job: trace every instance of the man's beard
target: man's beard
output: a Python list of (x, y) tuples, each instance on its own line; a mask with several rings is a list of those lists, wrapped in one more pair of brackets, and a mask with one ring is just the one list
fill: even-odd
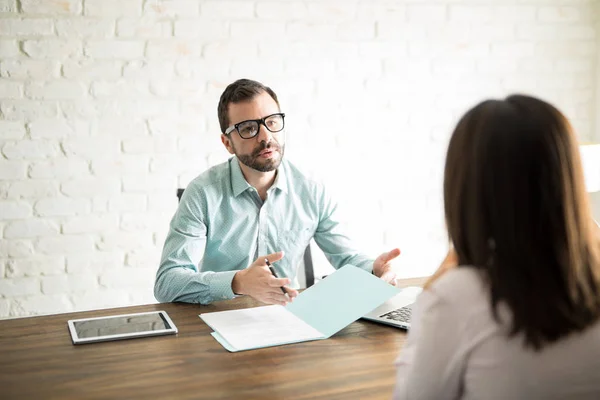
[[(260, 172), (269, 172), (277, 169), (281, 163), (286, 145), (280, 146), (275, 140), (267, 143), (263, 140), (251, 154), (239, 154), (234, 147), (235, 154), (240, 162), (248, 167)], [(266, 149), (271, 149), (274, 153), (276, 150), (279, 154), (279, 158), (272, 158), (261, 161), (259, 158), (261, 152)]]

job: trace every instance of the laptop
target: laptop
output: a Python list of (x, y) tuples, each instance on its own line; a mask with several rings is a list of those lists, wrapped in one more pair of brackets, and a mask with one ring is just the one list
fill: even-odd
[(409, 287), (401, 289), (400, 293), (391, 298), (375, 309), (362, 317), (363, 319), (396, 327), (408, 330), (410, 327), (411, 316), (413, 307), (417, 297), (423, 289), (419, 287)]

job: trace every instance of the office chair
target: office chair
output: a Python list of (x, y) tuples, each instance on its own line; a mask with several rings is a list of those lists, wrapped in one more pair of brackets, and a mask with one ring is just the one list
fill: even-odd
[[(306, 288), (312, 286), (315, 282), (314, 271), (312, 257), (311, 249), (309, 244), (305, 250), (303, 257), (304, 271), (305, 280)], [(179, 201), (180, 201), (182, 196), (185, 189), (183, 188), (178, 188), (176, 193)]]

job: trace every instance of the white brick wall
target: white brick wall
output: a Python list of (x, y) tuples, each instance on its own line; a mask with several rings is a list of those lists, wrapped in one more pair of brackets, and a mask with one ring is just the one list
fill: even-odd
[[(0, 312), (0, 318), (153, 302), (152, 283), (170, 218), (176, 206), (175, 189), (183, 186), (209, 166), (227, 159), (228, 154), (220, 144), (216, 111), (218, 97), (227, 84), (240, 77), (256, 78), (276, 89), (288, 118), (288, 156), (311, 175), (324, 179), (342, 200), (351, 232), (366, 252), (375, 255), (396, 245), (404, 251), (396, 266), (403, 277), (431, 274), (446, 250), (441, 200), (441, 183), (446, 143), (456, 120), (468, 107), (485, 98), (503, 96), (516, 91), (542, 96), (568, 113), (582, 141), (600, 140), (600, 0), (374, 0), (370, 1), (296, 0), (0, 0)], [(326, 261), (317, 254), (318, 275), (327, 270)]]

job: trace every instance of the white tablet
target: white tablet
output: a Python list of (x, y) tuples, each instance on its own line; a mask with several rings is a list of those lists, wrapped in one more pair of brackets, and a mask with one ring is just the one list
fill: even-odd
[(141, 313), (68, 320), (68, 325), (72, 339), (74, 344), (81, 344), (106, 341), (161, 335), (176, 334), (178, 330), (165, 311), (153, 311)]

